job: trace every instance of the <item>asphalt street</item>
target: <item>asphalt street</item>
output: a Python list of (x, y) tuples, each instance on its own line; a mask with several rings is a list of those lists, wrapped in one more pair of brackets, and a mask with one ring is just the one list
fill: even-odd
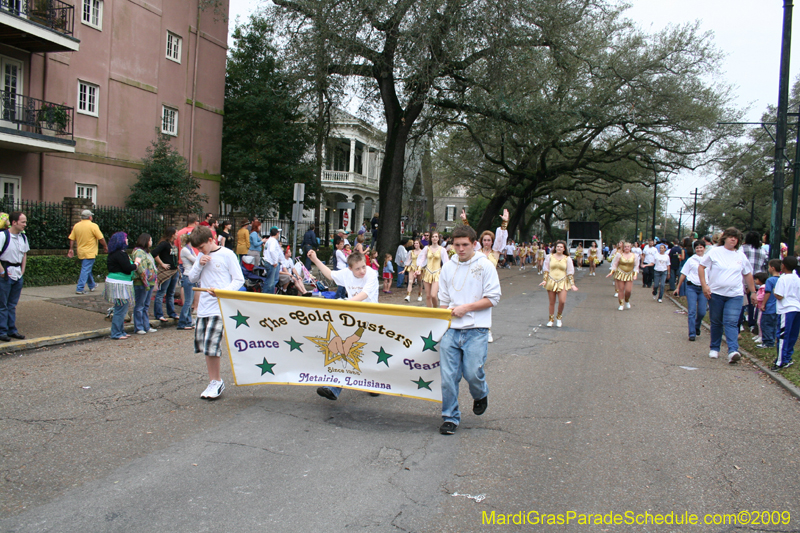
[[(462, 423), (455, 436), (440, 436), (439, 404), (347, 391), (335, 403), (316, 396), (313, 386), (234, 387), (227, 362), (223, 363), (226, 392), (216, 403), (197, 399), (206, 384), (205, 361), (191, 353), (191, 333), (166, 329), (127, 341), (95, 340), (0, 358), (3, 383), (0, 393), (0, 531), (171, 531), (180, 532), (227, 531), (540, 531), (800, 531), (800, 470), (798, 466), (800, 404), (752, 365), (708, 359), (707, 332), (694, 344), (686, 340), (686, 317), (668, 302), (659, 304), (637, 286), (630, 311), (619, 312), (603, 266), (594, 278), (578, 274), (579, 291), (569, 293), (563, 328), (547, 328), (547, 298), (535, 273), (502, 270), (503, 298), (495, 313), (488, 365), (489, 408), (481, 418), (470, 413), (471, 398), (462, 383)], [(576, 516), (569, 525), (501, 525), (497, 517), (517, 514), (534, 521), (539, 513), (696, 514), (700, 525), (578, 525)], [(791, 512), (789, 524), (703, 525), (704, 514), (734, 514), (742, 511)]]

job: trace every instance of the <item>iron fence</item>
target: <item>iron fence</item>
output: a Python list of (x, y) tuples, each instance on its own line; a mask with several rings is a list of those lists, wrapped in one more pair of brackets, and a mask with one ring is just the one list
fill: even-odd
[(74, 7), (60, 0), (0, 0), (0, 9), (13, 15), (33, 21), (65, 35), (74, 35)]
[(16, 125), (17, 129), (50, 136), (73, 138), (74, 109), (69, 107), (22, 95), (15, 92), (0, 89), (0, 120)]

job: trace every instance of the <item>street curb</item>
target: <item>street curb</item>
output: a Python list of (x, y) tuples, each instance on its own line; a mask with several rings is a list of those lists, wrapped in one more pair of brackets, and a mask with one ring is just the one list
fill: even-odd
[[(100, 329), (39, 338), (19, 340), (7, 343), (0, 346), (0, 357), (38, 348), (110, 336), (111, 327)], [(155, 320), (150, 321), (151, 327), (177, 324), (177, 320), (171, 318), (169, 322), (162, 322)], [(125, 326), (124, 330), (131, 333), (135, 327), (131, 324)]]
[[(800, 389), (781, 375), (771, 370), (759, 359), (740, 347), (739, 352), (749, 359), (748, 360), (756, 366), (763, 372), (767, 374), (793, 396), (799, 400), (800, 400)], [(679, 308), (687, 312), (689, 311), (679, 302), (670, 295), (667, 297)], [(703, 321), (702, 326), (710, 332), (710, 327)]]

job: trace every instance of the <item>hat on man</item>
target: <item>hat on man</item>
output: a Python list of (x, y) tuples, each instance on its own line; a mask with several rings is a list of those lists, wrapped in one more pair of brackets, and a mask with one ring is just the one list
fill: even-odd
[(83, 210), (81, 213), (81, 219), (87, 219), (93, 216), (93, 215), (92, 211), (88, 210)]
[(273, 230), (277, 230), (279, 232), (283, 231), (281, 230), (282, 229), (276, 226), (272, 226), (270, 229), (270, 233)]
[(343, 229), (340, 229), (336, 230), (336, 232), (337, 234), (342, 233), (340, 234), (345, 234), (345, 230)]

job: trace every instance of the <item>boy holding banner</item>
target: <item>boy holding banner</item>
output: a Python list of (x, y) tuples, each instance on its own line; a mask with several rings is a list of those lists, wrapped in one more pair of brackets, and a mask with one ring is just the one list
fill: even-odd
[[(378, 303), (378, 280), (377, 271), (372, 268), (368, 268), (365, 255), (357, 251), (350, 254), (347, 259), (347, 269), (332, 271), (318, 259), (314, 250), (309, 250), (307, 256), (317, 267), (320, 273), (327, 278), (333, 280), (338, 286), (346, 288), (348, 300), (374, 303)], [(338, 347), (337, 353), (347, 353), (352, 345), (363, 334), (363, 330), (359, 330), (355, 335), (343, 341), (338, 336), (332, 340), (331, 348)], [(342, 389), (338, 387), (318, 387), (317, 394), (330, 400), (337, 400)], [(377, 392), (369, 394), (377, 396)]]
[(438, 296), (441, 308), (450, 309), (452, 316), (450, 327), (444, 335), (440, 343), (440, 361), (442, 400), (442, 417), (444, 421), (439, 432), (444, 435), (454, 435), (460, 421), (458, 402), (459, 385), (462, 375), (469, 385), (470, 392), (474, 400), (473, 413), (482, 416), (488, 405), (488, 387), (485, 381), (484, 367), (488, 350), (489, 329), (491, 325), (491, 308), (500, 302), (501, 290), (497, 270), (485, 255), (474, 248), (478, 235), (470, 226), (464, 225), (456, 227), (452, 234), (452, 241), (458, 260), (447, 262), (443, 267), (440, 275)]
[(220, 374), (220, 346), (223, 336), (223, 323), (215, 293), (216, 289), (235, 291), (242, 287), (244, 280), (237, 257), (231, 250), (219, 246), (209, 227), (199, 226), (193, 230), (190, 236), (190, 243), (201, 252), (187, 275), (191, 283), (200, 282), (200, 287), (207, 290), (200, 294), (197, 315), (194, 343), (194, 351), (205, 355), (210, 382), (207, 388), (201, 395), (201, 399), (216, 400), (226, 388)]

